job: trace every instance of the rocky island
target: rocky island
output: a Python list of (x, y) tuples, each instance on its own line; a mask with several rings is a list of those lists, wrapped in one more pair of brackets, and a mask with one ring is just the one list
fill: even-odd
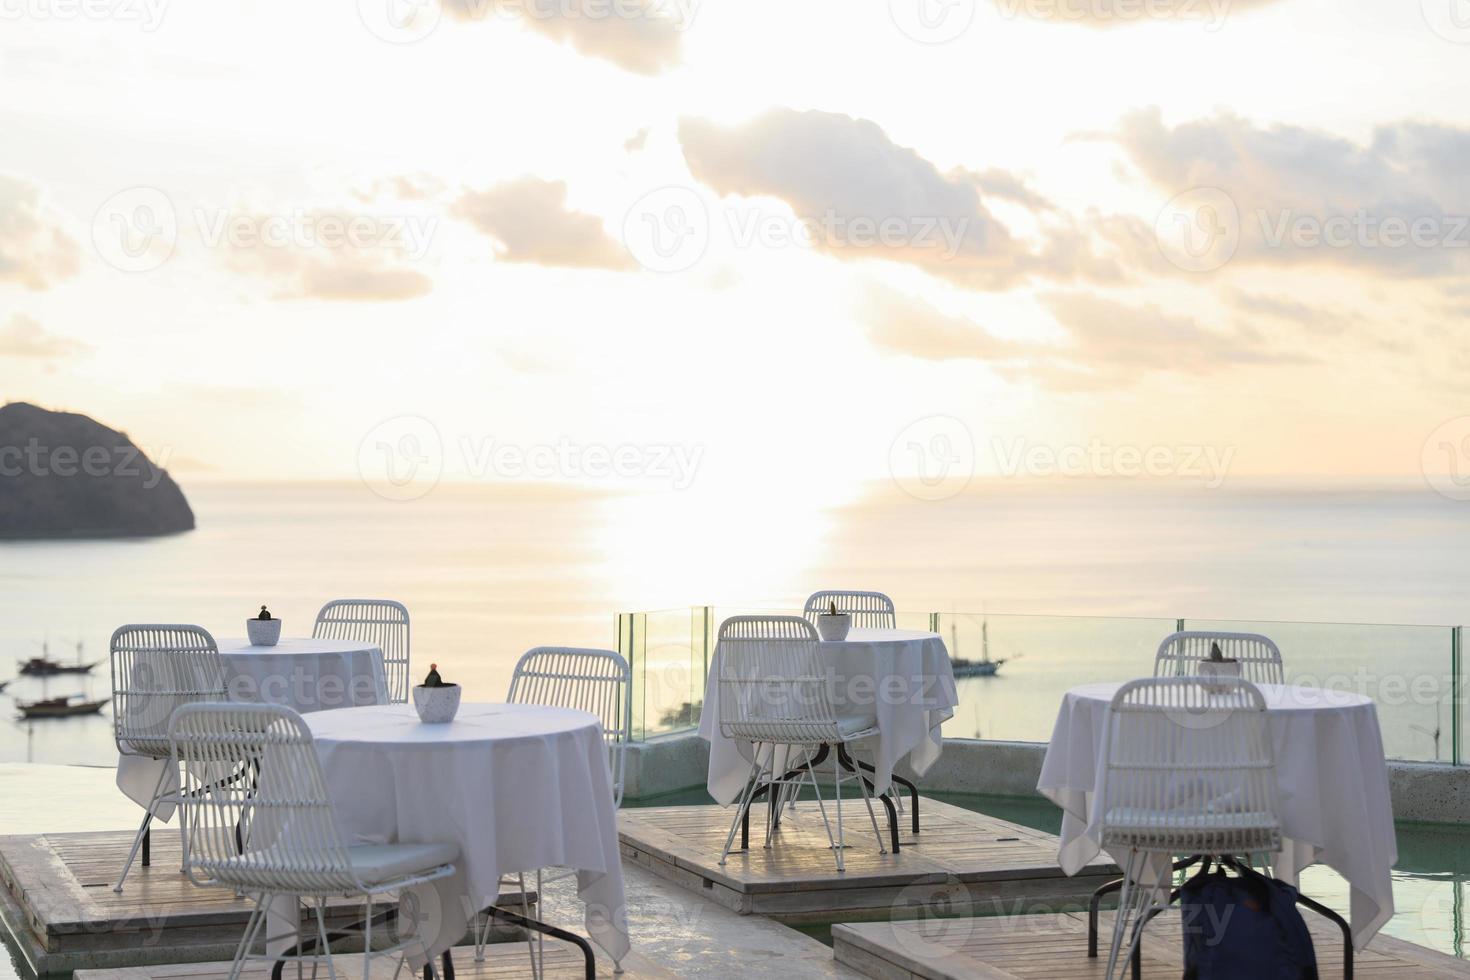
[(154, 464), (125, 434), (109, 428), (82, 414), (50, 411), (21, 401), (0, 406), (0, 539), (42, 539), (153, 536), (193, 530), (195, 517), (184, 495), (165, 470)]

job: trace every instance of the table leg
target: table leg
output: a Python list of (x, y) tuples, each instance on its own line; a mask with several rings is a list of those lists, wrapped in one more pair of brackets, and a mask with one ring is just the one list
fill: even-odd
[[(576, 934), (498, 906), (490, 906), (482, 911), (489, 917), (502, 919), (512, 925), (569, 942), (579, 947), (583, 951), (585, 971), (585, 980), (596, 980), (596, 964), (594, 951), (589, 941)], [(446, 976), (445, 980), (453, 980), (452, 972)]]

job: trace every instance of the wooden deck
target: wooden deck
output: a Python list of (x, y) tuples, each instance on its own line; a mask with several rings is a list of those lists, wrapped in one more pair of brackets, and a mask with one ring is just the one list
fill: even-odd
[[(1086, 957), (1086, 913), (917, 920), (836, 925), (833, 929), (835, 959), (877, 980), (1082, 980), (1105, 977), (1107, 943), (1111, 934), (1111, 914), (1103, 915), (1099, 959)], [(1450, 956), (1380, 934), (1354, 961), (1357, 980), (1430, 980), (1434, 978), (1470, 977), (1470, 964)], [(1158, 917), (1146, 931), (1142, 951), (1142, 977), (1178, 979), (1182, 968), (1180, 925), (1176, 912)], [(1320, 976), (1325, 980), (1342, 977), (1342, 939), (1336, 927), (1307, 911), (1303, 914), (1313, 931)]]
[[(456, 947), (453, 951), (456, 980), (507, 980), (532, 977), (527, 945), (517, 942), (493, 945), (487, 948), (484, 962), (475, 962), (473, 947)], [(163, 965), (77, 971), (74, 980), (228, 980), (230, 962), (207, 963)], [(580, 952), (569, 944), (548, 940), (541, 976), (546, 980), (584, 980), (584, 962)], [(676, 975), (632, 953), (624, 963), (624, 971), (618, 980), (672, 980)], [(334, 957), (334, 966), (340, 980), (360, 980), (363, 975), (361, 953)], [(393, 980), (395, 966), (393, 958), (383, 957), (372, 962), (371, 980)], [(242, 980), (269, 980), (270, 964), (252, 964), (241, 973)], [(598, 956), (598, 978), (613, 979), (613, 964), (603, 956)], [(318, 980), (327, 980), (327, 970), (323, 967), (317, 971)], [(398, 980), (415, 980), (406, 969)], [(293, 979), (296, 971), (292, 967), (282, 975)]]
[(901, 909), (941, 905), (956, 912), (1018, 912), (1029, 906), (1073, 907), (1099, 884), (1118, 873), (1114, 865), (1099, 862), (1072, 879), (1063, 875), (1056, 863), (1057, 837), (935, 800), (921, 800), (921, 835), (910, 834), (907, 818), (902, 818), (901, 853), (881, 855), (861, 801), (844, 806), (846, 872), (838, 874), (815, 802), (802, 801), (797, 812), (786, 817), (770, 849), (764, 849), (764, 813), (753, 814), (750, 852), (733, 852), (723, 868), (717, 863), (734, 810), (711, 806), (629, 809), (619, 815), (624, 864), (636, 864), (744, 914), (772, 915), (787, 921), (842, 921), (889, 917)]
[[(135, 863), (121, 895), (111, 890), (133, 840), (133, 832), (73, 833), (0, 837), (0, 918), (35, 972), (66, 972), (89, 968), (226, 960), (232, 957), (251, 907), (227, 888), (199, 888), (180, 872), (180, 848), (178, 831), (165, 829), (152, 832), (152, 865), (146, 869)], [(340, 922), (354, 921), (360, 917), (360, 902), (343, 900), (340, 904)]]

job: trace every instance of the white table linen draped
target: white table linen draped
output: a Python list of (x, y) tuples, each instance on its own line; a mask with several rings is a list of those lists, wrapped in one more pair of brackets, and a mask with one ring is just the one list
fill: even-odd
[(449, 724), (421, 724), (410, 705), (393, 705), (322, 712), (307, 716), (338, 822), (348, 845), (408, 842), (453, 842), (461, 853), (454, 876), (414, 888), (409, 905), (432, 957), (462, 939), (476, 912), (497, 900), (502, 875), (554, 866), (576, 869), (588, 935), (618, 961), (630, 950), (612, 783), (601, 723), (591, 713), (559, 708), (505, 704), (465, 704)]
[[(284, 637), (274, 646), (253, 646), (245, 638), (222, 638), (215, 640), (226, 672), (226, 691), (231, 702), (282, 704), (302, 713), (353, 706), (385, 704), (389, 701), (383, 654), (377, 646), (353, 640)], [(167, 761), (120, 754), (116, 782), (124, 794), (146, 809)], [(156, 807), (154, 816), (167, 822), (175, 809), (170, 802)], [(171, 792), (177, 788), (177, 777), (165, 787)]]
[[(1355, 947), (1362, 950), (1394, 912), (1391, 868), (1398, 858), (1388, 778), (1376, 708), (1371, 699), (1355, 693), (1261, 683), (1276, 765), (1283, 848), (1274, 862), (1275, 874), (1294, 884), (1302, 868), (1323, 862), (1343, 875), (1350, 885), (1350, 924)], [(1068, 875), (1075, 874), (1101, 852), (1101, 809), (1097, 792), (1106, 765), (1101, 750), (1109, 703), (1121, 683), (1083, 684), (1067, 692), (1060, 708), (1037, 788), (1064, 811), (1058, 862)], [(1168, 868), (1165, 862), (1156, 862), (1143, 877), (1151, 881)], [(1110, 854), (1123, 867), (1127, 854)]]
[[(818, 653), (840, 715), (870, 714), (880, 734), (860, 744), (873, 759), (875, 792), (887, 791), (895, 764), (904, 759), (921, 776), (942, 754), (941, 724), (953, 715), (958, 698), (949, 655), (941, 636), (931, 632), (894, 629), (854, 628), (844, 641), (818, 643)], [(728, 739), (720, 731), (719, 664), (720, 651), (717, 647), (709, 667), (699, 734), (711, 744), (707, 783), (708, 793), (724, 806), (737, 800), (749, 776), (753, 755), (752, 743)]]

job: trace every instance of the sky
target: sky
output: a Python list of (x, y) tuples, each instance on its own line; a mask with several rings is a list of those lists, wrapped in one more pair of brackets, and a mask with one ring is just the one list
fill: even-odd
[(891, 478), (938, 495), (975, 476), (1408, 477), (1470, 474), (1470, 425), (1461, 391), (1470, 348), (1461, 325), (1470, 307), (1470, 4), (1462, 0), (821, 0), (366, 0), (340, 3), (0, 0), (0, 398), (84, 412), (124, 431), (177, 474), (238, 479), (362, 479), (384, 495), (411, 497), (444, 480), (543, 479), (679, 489), (707, 480), (734, 494), (780, 491), (839, 501), (860, 481)]

